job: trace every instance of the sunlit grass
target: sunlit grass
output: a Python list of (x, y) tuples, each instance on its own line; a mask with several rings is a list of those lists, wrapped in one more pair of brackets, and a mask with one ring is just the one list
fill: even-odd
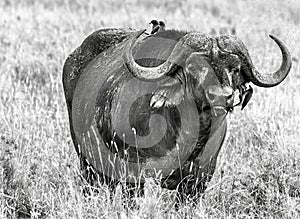
[[(279, 1), (200, 1), (191, 1), (181, 2), (173, 0), (165, 1), (101, 1), (40, 1), (1, 1), (0, 9), (0, 143), (0, 218), (20, 217), (27, 218), (123, 218), (127, 217), (140, 218), (180, 218), (185, 217), (224, 218), (247, 217), (294, 218), (300, 217), (300, 183), (299, 179), (300, 165), (300, 113), (299, 20), (299, 7), (297, 1), (289, 1), (285, 4)], [(69, 132), (68, 120), (61, 82), (62, 67), (65, 59), (83, 40), (90, 33), (101, 28), (111, 27), (134, 28), (138, 29), (145, 28), (152, 18), (165, 20), (168, 28), (191, 30), (212, 34), (229, 33), (234, 29), (239, 37), (248, 47), (254, 63), (261, 72), (273, 71), (279, 66), (280, 54), (278, 48), (267, 36), (270, 32), (284, 41), (290, 49), (293, 59), (293, 68), (287, 79), (278, 87), (267, 89), (255, 87), (253, 98), (244, 111), (236, 110), (229, 118), (229, 132), (219, 157), (216, 171), (206, 191), (195, 208), (192, 203), (183, 203), (177, 212), (174, 207), (174, 195), (172, 191), (163, 190), (151, 181), (147, 182), (145, 196), (137, 199), (138, 209), (129, 209), (123, 205), (121, 187), (111, 199), (107, 186), (92, 188), (80, 177), (79, 162), (72, 144)], [(85, 190), (90, 190), (90, 195), (83, 195)]]

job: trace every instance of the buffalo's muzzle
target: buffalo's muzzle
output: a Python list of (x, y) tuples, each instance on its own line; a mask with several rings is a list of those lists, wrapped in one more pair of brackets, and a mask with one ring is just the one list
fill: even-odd
[(205, 92), (207, 100), (208, 100), (214, 115), (216, 116), (220, 116), (224, 114), (225, 114), (232, 109), (234, 101), (234, 93), (233, 89), (229, 86), (221, 87), (222, 86), (218, 86), (214, 85), (216, 86), (210, 86), (207, 88)]

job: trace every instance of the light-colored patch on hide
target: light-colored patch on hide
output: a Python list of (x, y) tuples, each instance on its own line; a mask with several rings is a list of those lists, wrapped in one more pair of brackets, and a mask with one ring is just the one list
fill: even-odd
[(208, 74), (209, 70), (207, 67), (202, 67), (201, 72), (200, 70), (199, 78), (198, 79), (200, 84), (203, 84)]

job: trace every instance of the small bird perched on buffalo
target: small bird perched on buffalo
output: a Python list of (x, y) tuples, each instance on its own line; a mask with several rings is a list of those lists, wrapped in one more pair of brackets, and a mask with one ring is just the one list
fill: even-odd
[(165, 23), (163, 21), (159, 21), (159, 23), (157, 20), (153, 20), (148, 24), (152, 24), (153, 25), (152, 28), (151, 34), (154, 34), (160, 31), (164, 31), (165, 29)]
[(164, 22), (163, 21), (159, 21), (159, 28), (160, 26), (159, 31), (164, 31), (166, 26)]

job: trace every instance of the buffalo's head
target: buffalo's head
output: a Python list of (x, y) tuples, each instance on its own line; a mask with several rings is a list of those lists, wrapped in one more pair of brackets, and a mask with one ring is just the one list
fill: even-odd
[(252, 62), (247, 49), (243, 43), (236, 36), (221, 36), (213, 38), (197, 33), (188, 33), (179, 39), (166, 61), (155, 67), (148, 67), (138, 64), (134, 59), (132, 54), (134, 46), (137, 44), (138, 38), (144, 32), (142, 31), (129, 40), (128, 46), (125, 50), (124, 57), (127, 67), (134, 75), (142, 80), (161, 80), (165, 77), (177, 77), (184, 84), (186, 89), (174, 89), (172, 96), (175, 102), (181, 100), (186, 90), (192, 93), (196, 101), (205, 99), (208, 106), (212, 108), (215, 115), (224, 114), (233, 109), (235, 96), (238, 92), (239, 103), (235, 105), (240, 105), (244, 108), (252, 96), (253, 89), (247, 84), (250, 82), (261, 87), (272, 87), (277, 85), (283, 81), (290, 71), (291, 65), (291, 56), (286, 46), (278, 39), (274, 36), (270, 35), (271, 39), (273, 39), (280, 48), (282, 55), (282, 63), (280, 67), (276, 72), (269, 74), (261, 74), (254, 66)]

